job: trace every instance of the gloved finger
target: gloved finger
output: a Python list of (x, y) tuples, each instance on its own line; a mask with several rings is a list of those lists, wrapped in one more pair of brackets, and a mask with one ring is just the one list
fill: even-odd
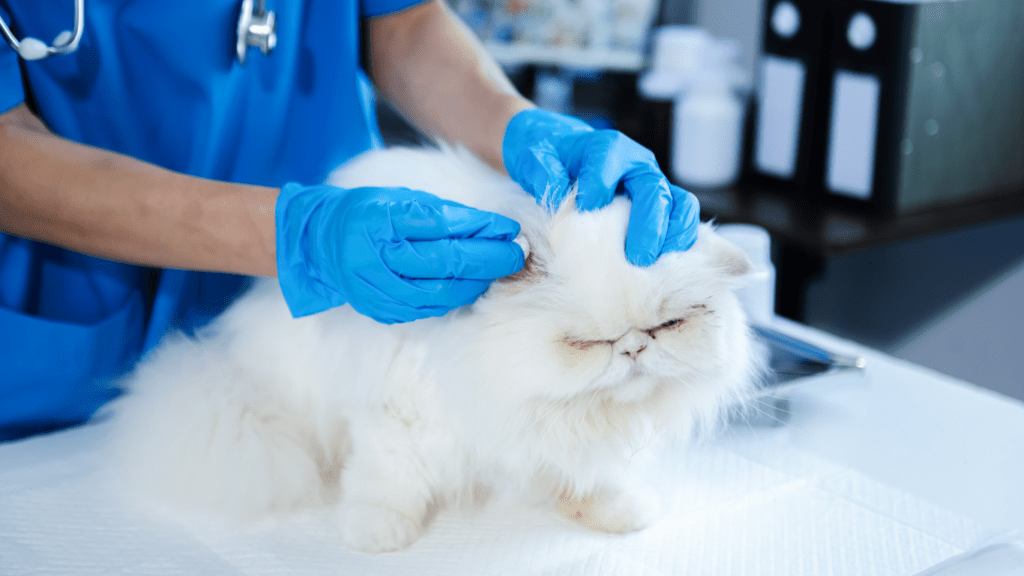
[(654, 173), (662, 177), (653, 153), (649, 150), (618, 131), (607, 130), (592, 133), (586, 136), (587, 140), (582, 155), (579, 159), (579, 191), (576, 204), (580, 209), (588, 210), (600, 208), (611, 202), (615, 194), (629, 179), (649, 173)]
[(673, 197), (673, 206), (665, 241), (661, 253), (688, 250), (696, 242), (700, 215), (699, 200), (691, 193), (676, 186), (670, 186)]
[(570, 185), (570, 179), (568, 171), (554, 148), (548, 142), (537, 146), (525, 149), (517, 160), (517, 182), (530, 194), (536, 199), (537, 203), (552, 211), (557, 209), (563, 202), (568, 192)]
[(523, 267), (525, 260), (522, 249), (515, 242), (477, 238), (466, 238), (429, 241), (405, 242), (387, 245), (380, 255), (389, 269), (406, 279), (441, 279), (450, 278), (491, 280), (515, 273)]
[(454, 202), (430, 196), (428, 200), (404, 200), (392, 203), (388, 209), (392, 228), (399, 238), (415, 241), (455, 238), (487, 238), (510, 241), (518, 235), (520, 230), (519, 224), (513, 220), (502, 215), (477, 209)]
[(493, 280), (489, 279), (484, 280), (470, 279), (445, 279), (441, 280), (429, 279), (408, 279), (407, 281), (425, 291), (433, 294), (434, 298), (431, 306), (447, 307), (449, 310), (473, 303), (489, 288)]
[(612, 201), (622, 175), (614, 172), (605, 160), (588, 160), (581, 169), (577, 188), (576, 205), (579, 210), (594, 210), (604, 207)]
[(406, 322), (428, 317), (442, 316), (451, 310), (473, 302), (490, 286), (491, 280), (429, 279), (406, 279), (392, 273), (386, 277), (375, 277), (373, 283), (363, 282), (353, 291), (358, 294), (358, 298), (350, 298), (350, 304), (357, 311), (379, 322), (388, 324)]
[(649, 170), (629, 177), (624, 181), (624, 185), (632, 200), (625, 247), (627, 259), (634, 265), (649, 266), (654, 263), (662, 252), (669, 226), (669, 221), (673, 211), (673, 196), (667, 179), (657, 171)]
[(613, 139), (618, 133), (596, 132), (588, 135), (588, 141), (578, 161), (579, 167), (576, 207), (581, 210), (594, 210), (605, 206), (611, 202), (628, 166), (624, 166), (618, 161), (618, 157), (612, 158), (610, 152), (614, 146)]
[(445, 279), (422, 279), (400, 278), (396, 276), (395, 286), (387, 289), (391, 297), (408, 307), (422, 310), (431, 311), (431, 315), (439, 315), (437, 312), (450, 310), (474, 301), (490, 286), (492, 280), (460, 279), (451, 278)]

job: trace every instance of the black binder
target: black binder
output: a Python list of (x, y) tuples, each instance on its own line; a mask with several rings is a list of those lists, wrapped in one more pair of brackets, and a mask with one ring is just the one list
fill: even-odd
[[(763, 60), (755, 119), (749, 128), (746, 161), (748, 180), (775, 183), (777, 189), (798, 195), (807, 208), (830, 204), (858, 211), (904, 213), (1016, 192), (1024, 183), (1024, 27), (1024, 1), (988, 0), (939, 2), (870, 0), (768, 0), (764, 20)], [(780, 33), (775, 19), (782, 5), (800, 14), (800, 28), (791, 35)], [(803, 79), (799, 91), (792, 87)]]
[(784, 189), (802, 191), (810, 182), (816, 123), (815, 119), (822, 104), (821, 91), (822, 48), (824, 42), (822, 25), (826, 2), (819, 0), (767, 0), (765, 7), (762, 38), (763, 50), (760, 66), (757, 97), (746, 155), (747, 172), (757, 179), (780, 185)]
[(820, 148), (814, 159), (816, 178), (824, 191), (836, 204), (885, 211), (895, 205), (898, 181), (900, 146), (905, 118), (911, 33), (918, 6), (867, 0), (829, 0), (824, 23), (827, 28), (822, 75), (822, 135)]

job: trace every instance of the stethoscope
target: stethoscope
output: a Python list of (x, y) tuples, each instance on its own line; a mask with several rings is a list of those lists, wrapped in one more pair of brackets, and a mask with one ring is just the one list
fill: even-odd
[(32, 37), (26, 37), (20, 41), (16, 38), (2, 18), (0, 18), (0, 32), (11, 47), (25, 60), (38, 60), (56, 54), (67, 54), (76, 51), (84, 29), (84, 0), (75, 0), (74, 26), (73, 31), (66, 30), (58, 34), (52, 45), (47, 45), (39, 39)]
[[(249, 0), (243, 0), (237, 24), (236, 54), (240, 64), (245, 64), (249, 47), (257, 47), (265, 55), (270, 53), (276, 45), (276, 27), (275, 12), (266, 10), (266, 0)], [(26, 37), (19, 41), (14, 35), (4, 20), (0, 17), (0, 33), (11, 47), (22, 58), (28, 61), (41, 59), (57, 54), (69, 54), (77, 49), (84, 30), (84, 0), (75, 0), (74, 25), (73, 30), (65, 30), (58, 35), (51, 46), (34, 37)]]

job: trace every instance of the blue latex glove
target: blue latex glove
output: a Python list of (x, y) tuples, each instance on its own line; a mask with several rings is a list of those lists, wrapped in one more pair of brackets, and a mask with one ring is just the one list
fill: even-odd
[(696, 240), (700, 206), (695, 196), (679, 187), (670, 184), (660, 170), (652, 152), (615, 130), (595, 130), (579, 119), (539, 109), (530, 109), (517, 113), (508, 124), (503, 140), (503, 160), (510, 177), (543, 204), (556, 209), (564, 199), (573, 180), (578, 181), (577, 207), (584, 210), (599, 209), (611, 202), (616, 191), (630, 195), (632, 205), (625, 247), (626, 256), (631, 263), (649, 267), (661, 254), (689, 249)]
[(283, 187), (276, 203), (276, 236), (278, 276), (287, 305), (296, 318), (348, 303), (360, 313), (387, 324), (440, 315), (476, 300), (488, 287), (493, 279), (514, 273), (524, 266), (523, 250), (512, 241), (520, 231), (519, 223), (500, 215), (471, 208), (423, 192), (400, 188), (365, 188), (345, 189), (324, 185), (306, 187), (291, 182)]

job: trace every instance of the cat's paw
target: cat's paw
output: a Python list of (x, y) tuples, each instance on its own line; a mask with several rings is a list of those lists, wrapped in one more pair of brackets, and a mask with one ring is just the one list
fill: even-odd
[(406, 547), (419, 538), (423, 531), (422, 522), (392, 509), (374, 504), (360, 503), (347, 503), (340, 508), (340, 534), (343, 544), (350, 549), (372, 553), (395, 551)]
[(626, 533), (641, 530), (653, 524), (658, 519), (660, 506), (658, 498), (646, 489), (630, 488), (612, 496), (600, 494), (596, 496), (572, 498), (560, 497), (557, 505), (562, 514), (592, 530), (614, 533)]

